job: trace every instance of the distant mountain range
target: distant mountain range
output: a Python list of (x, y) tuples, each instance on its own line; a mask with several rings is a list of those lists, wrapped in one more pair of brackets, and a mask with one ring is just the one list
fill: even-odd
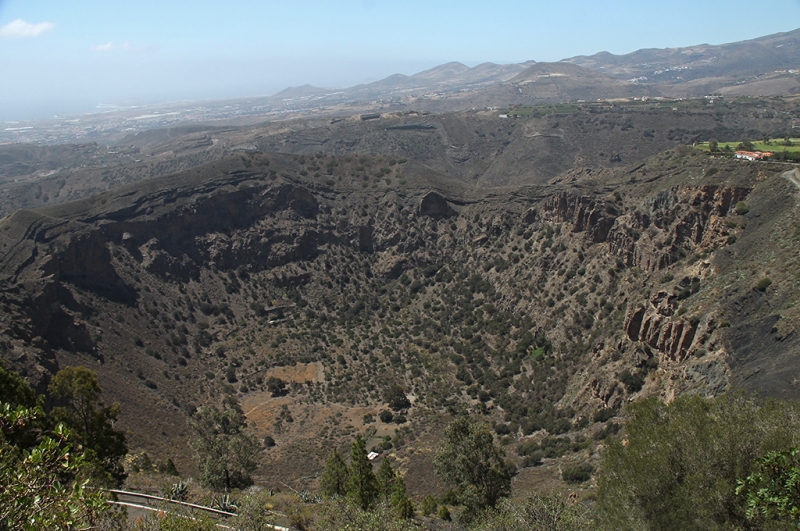
[(459, 62), (450, 62), (410, 76), (395, 74), (378, 81), (342, 89), (327, 89), (305, 85), (284, 90), (268, 99), (296, 104), (305, 101), (353, 102), (374, 99), (400, 102), (403, 98), (433, 97), (462, 92), (456, 100), (481, 102), (495, 100), (496, 104), (544, 102), (640, 96), (695, 97), (711, 94), (764, 96), (800, 93), (800, 29), (792, 31), (724, 45), (704, 44), (682, 48), (644, 49), (623, 55), (600, 52), (590, 56), (577, 56), (554, 63), (538, 63), (534, 61), (504, 65), (484, 63), (471, 68)]
[(744, 41), (719, 45), (702, 44), (683, 48), (644, 49), (623, 55), (600, 52), (593, 55), (572, 57), (556, 62), (529, 61), (516, 64), (483, 63), (471, 68), (459, 62), (451, 62), (411, 75), (395, 74), (380, 80), (344, 88), (328, 88), (305, 85), (287, 88), (271, 96), (197, 102), (174, 102), (148, 107), (146, 112), (137, 107), (84, 116), (79, 125), (58, 120), (25, 124), (19, 128), (0, 131), (0, 142), (27, 142), (51, 144), (78, 139), (114, 143), (132, 132), (196, 122), (212, 122), (216, 125), (235, 126), (299, 118), (325, 117), (333, 119), (390, 112), (427, 112), (440, 113), (476, 109), (507, 109), (511, 107), (572, 102), (641, 98), (696, 98), (710, 95), (727, 96), (782, 96), (800, 94), (800, 33), (800, 29)]
[(643, 49), (624, 55), (614, 55), (607, 52), (601, 52), (591, 56), (578, 56), (563, 61), (606, 74), (611, 77), (657, 87), (666, 95), (703, 95), (710, 92), (735, 93), (742, 95), (765, 95), (797, 93), (800, 67), (800, 29), (744, 41), (720, 45), (704, 44), (681, 48), (657, 49)]
[(301, 98), (340, 97), (337, 99), (369, 98), (407, 92), (417, 93), (431, 91), (451, 92), (469, 88), (477, 88), (500, 84), (513, 78), (535, 62), (531, 61), (525, 63), (500, 65), (493, 63), (483, 63), (471, 68), (459, 62), (446, 63), (410, 76), (395, 74), (371, 83), (358, 85), (344, 89), (328, 89), (306, 85), (288, 88), (272, 96), (273, 99), (290, 100)]

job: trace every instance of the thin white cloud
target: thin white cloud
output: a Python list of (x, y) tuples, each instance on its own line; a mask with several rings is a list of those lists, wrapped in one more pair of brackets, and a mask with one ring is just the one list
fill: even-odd
[(115, 50), (119, 50), (125, 52), (141, 52), (149, 50), (143, 47), (137, 47), (131, 46), (129, 42), (124, 42), (121, 44), (115, 44), (111, 41), (103, 44), (100, 44), (92, 47), (92, 51), (99, 52), (105, 52)]
[(29, 23), (21, 19), (17, 19), (3, 26), (0, 26), (0, 39), (11, 39), (18, 38), (35, 37), (54, 28), (55, 24), (48, 22), (43, 22), (35, 24)]
[(92, 48), (93, 51), (100, 52), (108, 51), (112, 49), (113, 48), (113, 44), (110, 40), (108, 43), (97, 45), (93, 47)]

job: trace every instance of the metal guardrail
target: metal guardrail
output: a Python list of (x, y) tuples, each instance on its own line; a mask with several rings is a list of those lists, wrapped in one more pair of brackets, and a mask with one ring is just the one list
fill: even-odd
[[(109, 504), (138, 509), (142, 510), (155, 512), (159, 512), (163, 511), (163, 509), (155, 507), (126, 502), (116, 501), (112, 500), (108, 500)], [(216, 523), (218, 524), (214, 524), (217, 528), (224, 529), (232, 530), (237, 531), (233, 528), (222, 524)], [(187, 516), (181, 516), (187, 518), (194, 520), (194, 518)]]
[[(209, 507), (147, 494), (113, 489), (103, 489), (107, 492), (115, 495), (118, 497), (126, 497), (134, 499), (145, 500), (145, 503), (153, 501), (163, 504), (168, 504), (185, 507), (189, 509), (205, 512), (218, 517), (226, 518), (239, 516), (237, 514)], [(110, 504), (140, 509), (150, 511), (163, 511), (164, 507), (157, 507), (127, 501), (115, 500), (107, 500)], [(277, 531), (289, 531), (289, 528), (275, 525), (270, 526)], [(217, 527), (223, 529), (236, 529), (222, 524), (216, 524)]]
[(234, 517), (238, 514), (190, 503), (141, 493), (112, 489), (108, 489), (107, 492), (120, 496), (125, 496), (137, 499), (153, 500), (162, 503), (177, 505), (206, 512), (223, 517)]

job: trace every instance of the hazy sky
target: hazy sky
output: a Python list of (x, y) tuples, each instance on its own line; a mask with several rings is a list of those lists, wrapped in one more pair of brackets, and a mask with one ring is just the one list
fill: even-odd
[(731, 0), (723, 2), (676, 0), (662, 2), (621, 0), (607, 3), (585, 0), (539, 1), (349, 0), (324, 2), (311, 0), (218, 0), (0, 0), (0, 120), (38, 118), (93, 109), (98, 103), (145, 102), (266, 95), (295, 85), (347, 86), (397, 73), (410, 74), (453, 60), (472, 66), (484, 62), (554, 61), (604, 50), (619, 54), (642, 48), (676, 47), (703, 43), (720, 44), (796, 29), (800, 24), (800, 0), (774, 0), (763, 10), (751, 1)]

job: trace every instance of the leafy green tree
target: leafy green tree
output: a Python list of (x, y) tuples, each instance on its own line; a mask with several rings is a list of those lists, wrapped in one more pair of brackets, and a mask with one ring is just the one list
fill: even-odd
[(346, 484), (346, 495), (365, 510), (372, 506), (378, 494), (378, 484), (370, 462), (367, 458), (366, 445), (360, 434), (358, 434), (351, 447), (350, 458), (349, 475)]
[(111, 510), (102, 491), (88, 488), (88, 480), (77, 479), (85, 463), (83, 454), (72, 446), (70, 429), (60, 423), (34, 447), (24, 449), (8, 442), (12, 439), (18, 439), (20, 431), (35, 428), (45, 413), (38, 407), (30, 408), (20, 405), (13, 408), (7, 403), (0, 403), (0, 531), (19, 531), (97, 529), (102, 524), (105, 529), (119, 529), (120, 523)]
[(41, 404), (39, 398), (33, 390), (18, 374), (13, 371), (5, 369), (3, 362), (0, 359), (0, 402), (9, 404), (14, 408), (18, 405), (22, 405), (28, 408), (32, 408)]
[(256, 467), (260, 446), (256, 438), (247, 428), (244, 415), (237, 405), (221, 411), (215, 407), (200, 407), (188, 421), (188, 425), (194, 436), (190, 442), (197, 455), (201, 482), (205, 487), (218, 491), (228, 491), (233, 488), (247, 487), (253, 483), (250, 474)]
[(52, 397), (65, 405), (52, 408), (51, 417), (57, 422), (62, 422), (71, 428), (77, 440), (86, 448), (89, 455), (97, 460), (105, 471), (116, 484), (120, 484), (126, 477), (122, 461), (128, 450), (124, 432), (115, 429), (114, 424), (120, 413), (120, 405), (115, 403), (108, 407), (104, 406), (100, 398), (101, 391), (96, 374), (92, 371), (83, 367), (65, 367), (56, 374), (51, 381), (48, 389)]
[[(37, 395), (18, 374), (5, 368), (0, 360), (0, 404), (8, 405), (12, 410), (19, 406), (31, 409), (38, 408), (42, 411), (44, 402), (43, 397)], [(43, 413), (29, 417), (23, 426), (10, 430), (4, 434), (5, 442), (20, 449), (29, 449), (38, 444), (45, 433), (54, 428), (53, 420)]]
[(392, 494), (396, 482), (398, 478), (394, 470), (392, 469), (388, 458), (383, 459), (376, 475), (379, 493), (384, 500), (388, 500)]
[(405, 392), (401, 386), (397, 384), (391, 384), (384, 393), (384, 397), (390, 408), (397, 410), (409, 408), (411, 404), (405, 393)]
[(746, 529), (751, 527), (744, 498), (736, 495), (737, 481), (754, 471), (755, 460), (771, 451), (796, 445), (800, 436), (800, 404), (773, 400), (760, 401), (739, 395), (708, 399), (696, 396), (682, 396), (667, 405), (652, 397), (629, 404), (626, 410), (626, 443), (611, 439), (604, 454), (599, 472), (597, 509), (602, 520), (615, 529), (691, 530), (717, 528)]
[(746, 140), (741, 142), (736, 146), (736, 150), (739, 151), (754, 151), (755, 147), (753, 143), (750, 140)]
[(335, 496), (344, 496), (346, 493), (346, 484), (349, 476), (349, 472), (346, 464), (337, 450), (335, 448), (329, 455), (325, 463), (321, 477), (320, 482), (323, 495), (330, 497)]
[(283, 396), (285, 393), (285, 388), (286, 384), (282, 379), (272, 376), (270, 376), (265, 383), (267, 390), (269, 390), (272, 396), (275, 397)]
[(788, 524), (797, 524), (800, 517), (800, 451), (797, 447), (784, 451), (772, 451), (762, 458), (758, 459), (755, 464), (755, 471), (744, 479), (739, 481), (736, 490), (737, 495), (744, 496), (746, 502), (746, 514), (749, 519), (783, 520)]
[(454, 486), (459, 503), (465, 506), (467, 519), (473, 516), (479, 511), (495, 506), (500, 499), (510, 494), (511, 475), (505, 460), (504, 451), (494, 440), (487, 426), (474, 423), (465, 417), (459, 417), (446, 428), (443, 446), (439, 450), (435, 459), (435, 474), (449, 484)]

